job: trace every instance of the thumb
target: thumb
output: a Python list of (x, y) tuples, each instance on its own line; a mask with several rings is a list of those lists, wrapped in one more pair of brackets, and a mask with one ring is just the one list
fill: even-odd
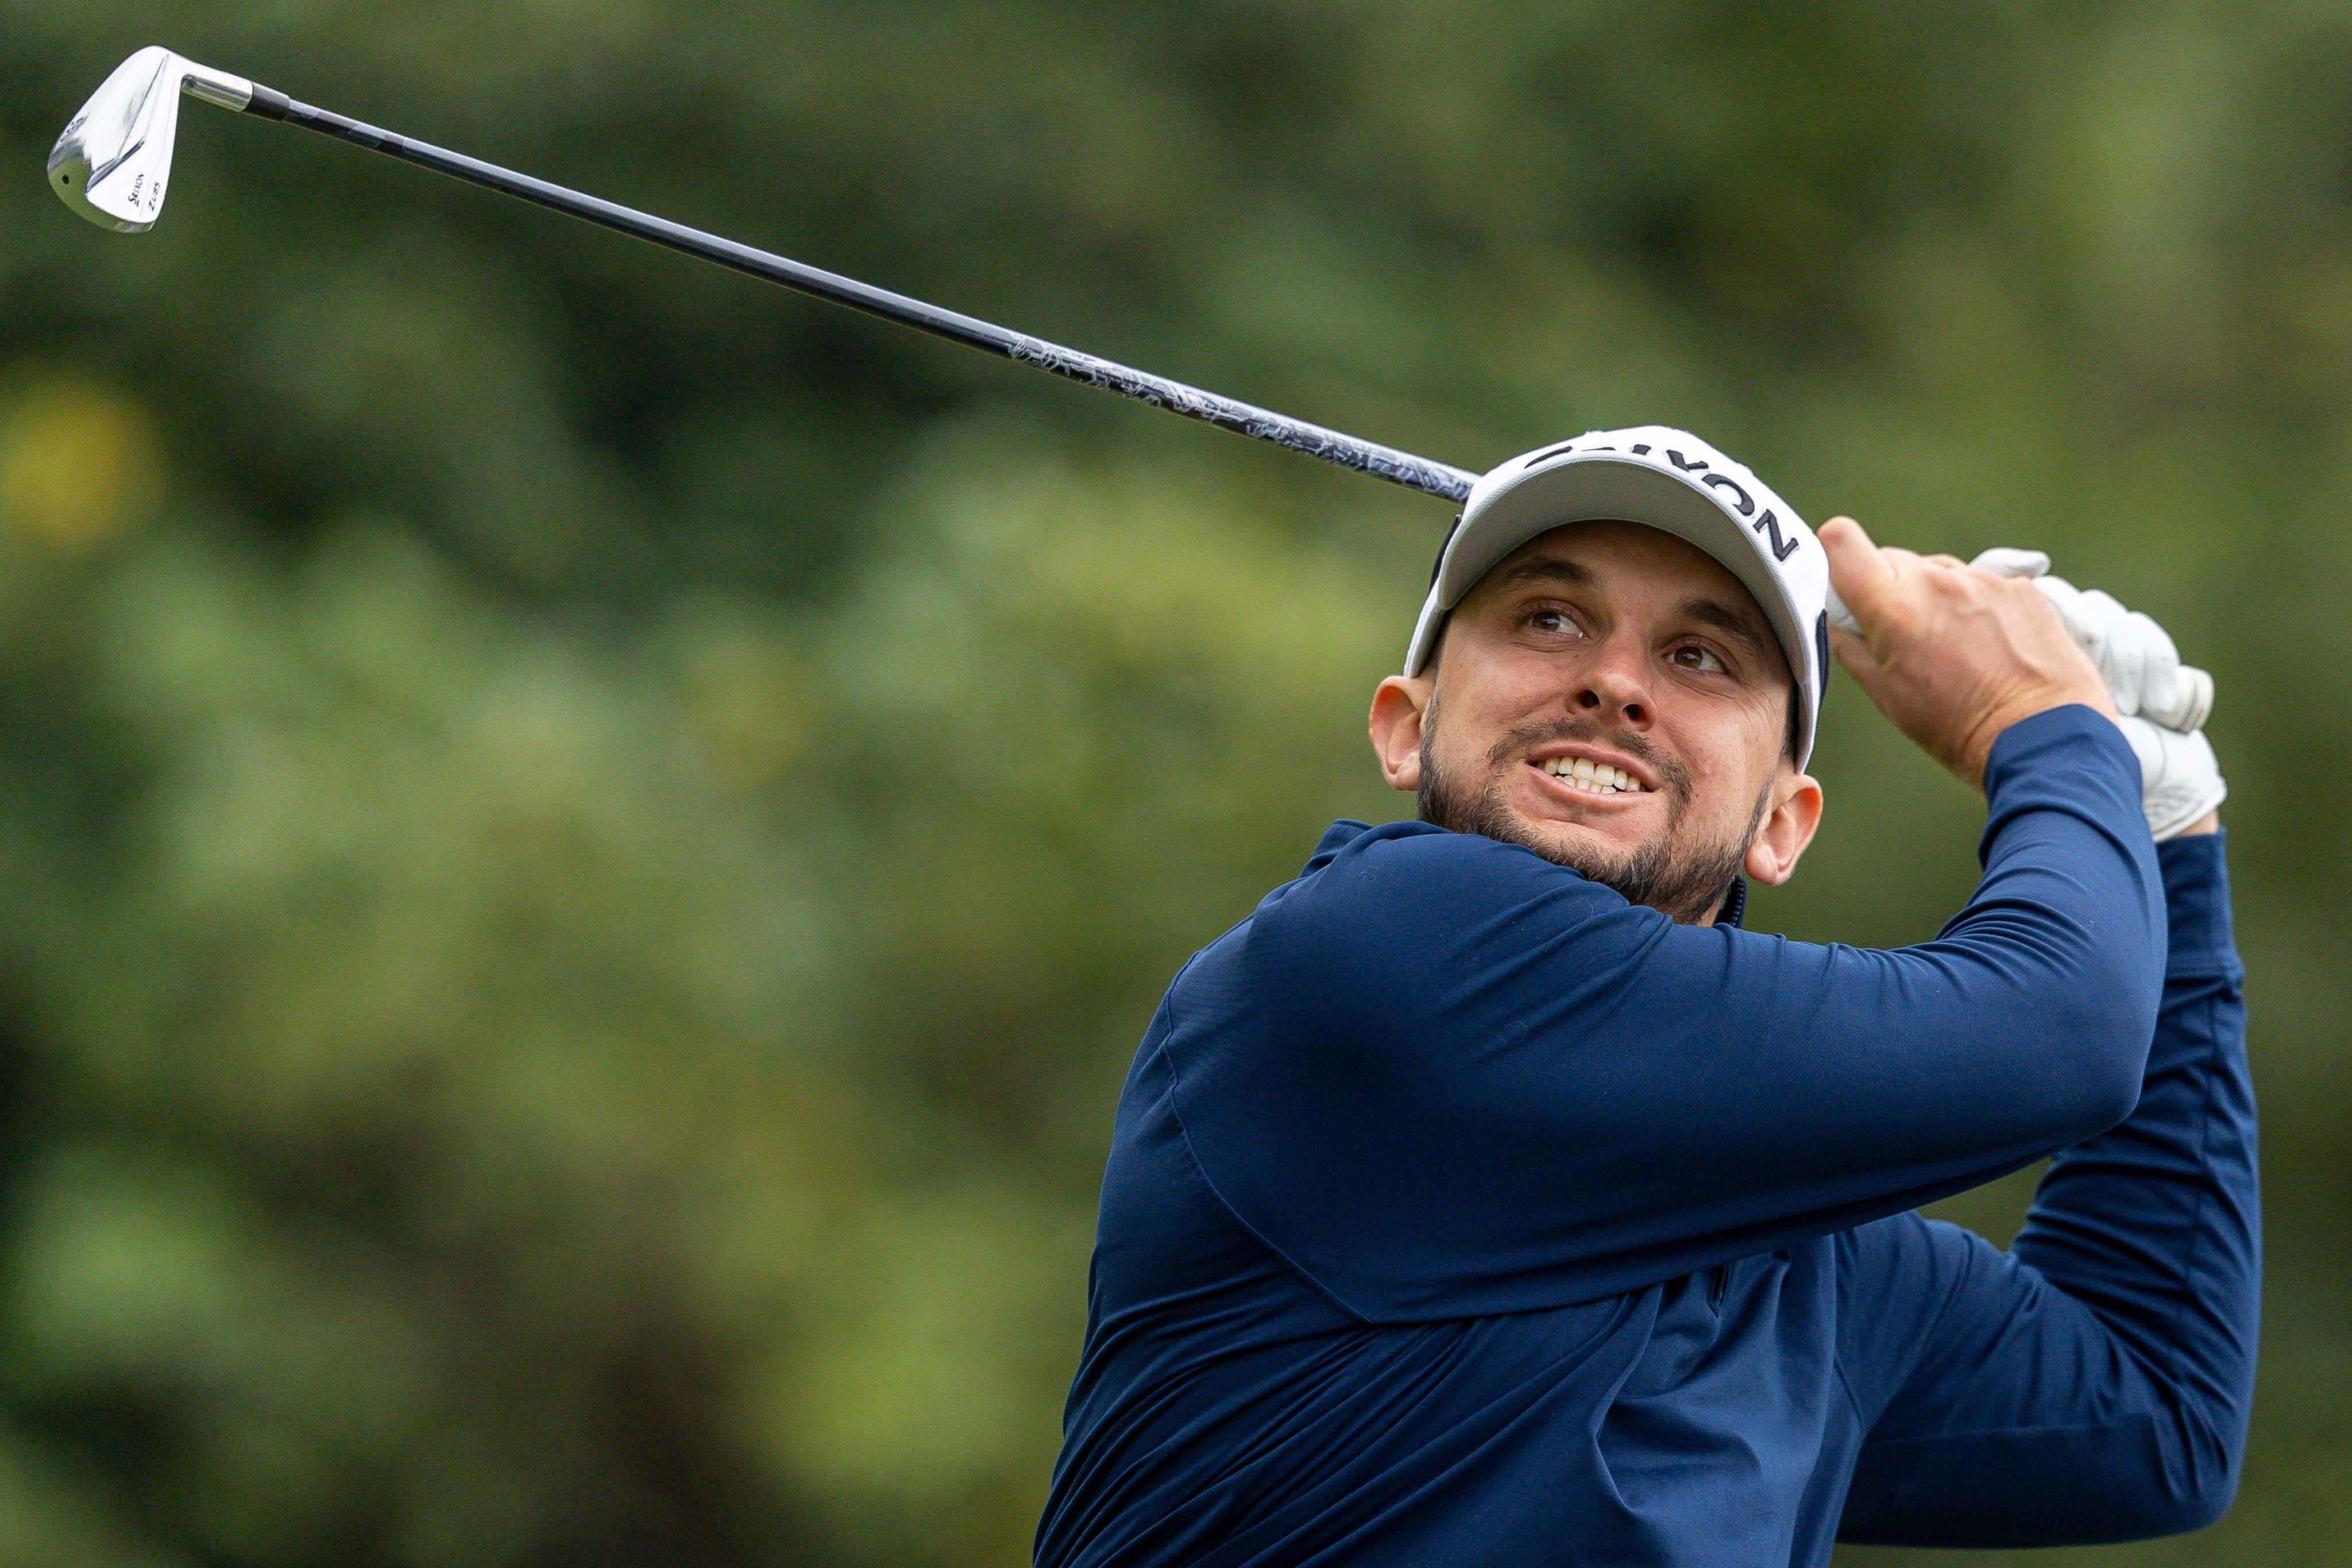
[(1896, 574), (1859, 523), (1844, 516), (1826, 521), (1818, 533), (1829, 568), (1832, 589), (1856, 624), (1866, 634), (1883, 614), (1894, 593)]

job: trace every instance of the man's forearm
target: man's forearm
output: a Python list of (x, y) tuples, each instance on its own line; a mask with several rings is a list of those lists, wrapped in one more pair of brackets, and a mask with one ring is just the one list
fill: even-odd
[(2013, 1254), (2091, 1309), (2160, 1381), (2173, 1430), (2165, 1488), (2177, 1496), (2226, 1494), (2234, 1485), (2252, 1388), (2260, 1297), (2260, 1227), (2255, 1110), (2245, 1053), (2242, 973), (2232, 942), (2223, 838), (2210, 833), (2158, 847), (2167, 889), (2171, 945), (2163, 1005), (2140, 1107), (2120, 1128), (2060, 1156), (2044, 1181)]
[(2007, 1258), (1954, 1226), (1929, 1226), (1922, 1237), (1942, 1261), (1927, 1274), (1949, 1281), (1899, 1388), (1874, 1422), (1858, 1466), (1841, 1532), (1846, 1539), (1936, 1546), (2036, 1546), (2128, 1539), (2193, 1529), (2216, 1518), (2233, 1494), (2252, 1390), (2259, 1302), (2260, 1245), (2253, 1105), (2245, 1060), (2241, 973), (2231, 943), (2222, 838), (2210, 834), (2160, 845), (2171, 945), (2164, 996), (2139, 1106), (2123, 1124), (2060, 1155), (2043, 1181), (2027, 1226)]

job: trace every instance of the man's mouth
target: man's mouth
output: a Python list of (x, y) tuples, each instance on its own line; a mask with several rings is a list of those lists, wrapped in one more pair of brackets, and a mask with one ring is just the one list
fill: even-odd
[(1557, 756), (1532, 763), (1567, 786), (1590, 794), (1607, 795), (1644, 792), (1646, 785), (1617, 766), (1580, 757)]

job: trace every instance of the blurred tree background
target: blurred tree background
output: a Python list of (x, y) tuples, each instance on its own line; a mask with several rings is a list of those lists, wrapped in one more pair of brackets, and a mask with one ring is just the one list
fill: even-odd
[[(2352, 1559), (2352, 1354), (2341, 789), (2352, 733), (2352, 5), (1396, 0), (969, 0), (953, 5), (658, 0), (0, 0), (0, 1563), (10, 1564), (1011, 1564), (1024, 1562), (1078, 1340), (1094, 1188), (1127, 1056), (1174, 968), (1291, 872), (1332, 816), (1396, 816), (1360, 738), (1370, 688), (1399, 658), (1447, 510), (299, 133), (188, 107), (172, 206), (152, 237), (103, 236), (47, 194), (39, 164), (70, 111), (136, 46), (157, 41), (330, 107), (1030, 331), (1472, 468), (1589, 426), (1660, 419), (1708, 433), (1818, 520), (1841, 510), (1922, 549), (2045, 543), (2066, 573), (2155, 613), (2212, 670), (2267, 1130), (2272, 1247), (2263, 1398), (2238, 1510), (2194, 1540), (2063, 1555), (2084, 1564), (2336, 1564)], [(1831, 816), (1801, 878), (1759, 904), (1768, 928), (1882, 945), (1924, 938), (1967, 894), (1979, 811), (1840, 684), (1819, 761)], [(2014, 1181), (1952, 1207), (2004, 1236), (2026, 1190)], [(1948, 1562), (1933, 1553), (1847, 1552), (1851, 1565)]]

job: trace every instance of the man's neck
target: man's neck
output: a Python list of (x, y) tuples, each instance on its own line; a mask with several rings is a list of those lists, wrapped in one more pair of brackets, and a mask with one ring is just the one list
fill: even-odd
[(1744, 879), (1735, 878), (1727, 887), (1725, 890), (1703, 915), (1690, 922), (1696, 926), (1708, 927), (1720, 923), (1737, 928), (1741, 925), (1744, 915), (1747, 889)]

